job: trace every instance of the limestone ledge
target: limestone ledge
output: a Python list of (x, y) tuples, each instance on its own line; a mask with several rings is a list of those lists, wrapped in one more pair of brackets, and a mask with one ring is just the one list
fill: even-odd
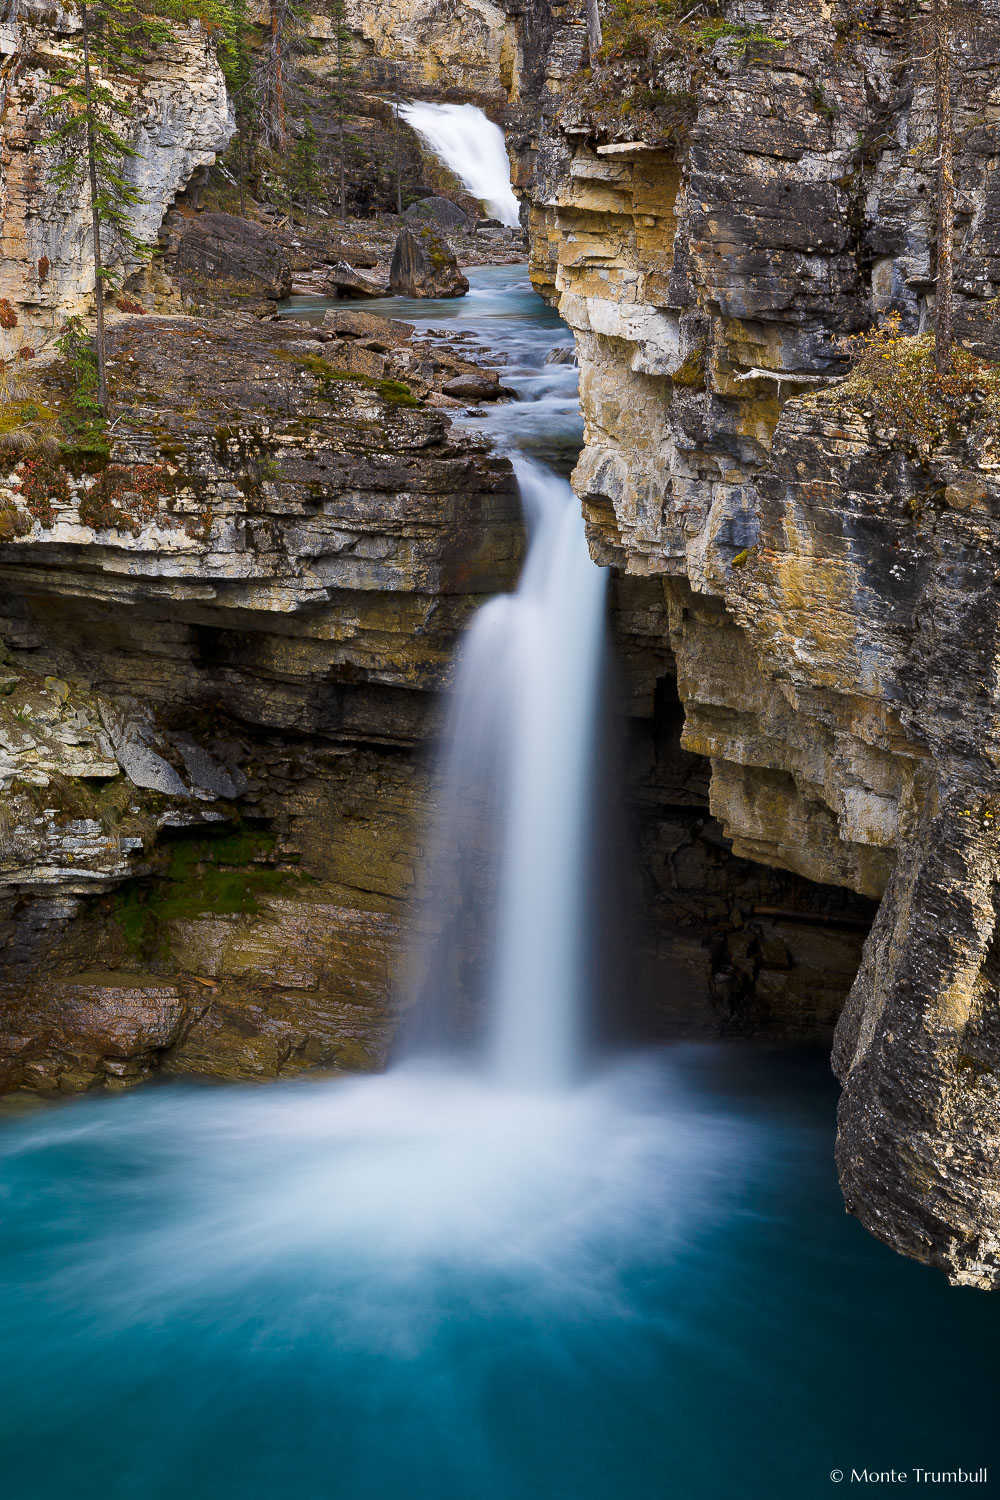
[[(7, 470), (5, 542), (0, 547), (0, 878), (0, 1087), (67, 1091), (137, 1082), (159, 1067), (237, 1078), (274, 1077), (310, 1067), (375, 1069), (384, 1063), (395, 1016), (394, 972), (426, 809), (426, 769), (419, 754), (433, 720), (432, 691), (447, 681), (456, 633), (482, 596), (510, 586), (519, 568), (523, 530), (511, 469), (395, 383), (337, 368), (295, 346), (295, 332), (234, 315), (221, 322), (134, 316), (112, 326), (110, 454), (98, 457), (67, 435), (60, 455), (48, 457), (51, 498), (23, 490), (24, 461)], [(58, 364), (36, 371), (39, 406), (62, 411), (71, 397)]]

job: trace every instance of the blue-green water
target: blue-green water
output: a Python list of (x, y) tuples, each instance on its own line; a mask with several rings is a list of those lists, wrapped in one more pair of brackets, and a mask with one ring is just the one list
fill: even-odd
[[(381, 1077), (238, 1088), (169, 1083), (119, 1097), (88, 1097), (53, 1106), (0, 1100), (0, 1471), (3, 1495), (23, 1500), (609, 1500), (795, 1500), (840, 1493), (832, 1469), (977, 1469), (997, 1459), (994, 1365), (1000, 1302), (892, 1255), (844, 1214), (833, 1168), (835, 1091), (825, 1058), (801, 1051), (721, 1045), (667, 1049), (612, 1063), (583, 1086), (542, 1096), (499, 1089), (475, 1075), (401, 1068)], [(574, 367), (544, 364), (546, 351), (569, 336), (514, 267), (472, 272), (472, 292), (459, 302), (386, 306), (427, 326), (466, 326), (507, 360), (504, 378), (522, 398), (472, 419), (506, 445), (559, 458), (580, 445)]]
[(312, 1080), (260, 1089), (163, 1085), (118, 1098), (92, 1097), (5, 1118), (0, 1126), (0, 1339), (4, 1494), (29, 1497), (407, 1500), (722, 1500), (791, 1500), (829, 1493), (832, 1468), (981, 1466), (996, 1458), (994, 1365), (1000, 1303), (892, 1255), (843, 1214), (832, 1165), (834, 1089), (821, 1056), (720, 1044), (674, 1049), (620, 1062), (579, 1090), (546, 1098), (500, 1093), (473, 1078), (406, 1071), (355, 1081)]
[(450, 343), (458, 335), (468, 336), (468, 349), (479, 346), (498, 362), (501, 383), (518, 397), (514, 402), (486, 405), (473, 415), (458, 415), (459, 425), (486, 433), (503, 448), (512, 448), (569, 472), (582, 445), (583, 423), (577, 395), (578, 371), (574, 364), (545, 364), (546, 356), (556, 348), (571, 350), (574, 338), (564, 322), (531, 288), (527, 265), (466, 268), (471, 291), (464, 297), (443, 299), (384, 298), (355, 303), (305, 296), (292, 297), (282, 304), (283, 314), (318, 324), (328, 309), (358, 308), (407, 321), (429, 343)]

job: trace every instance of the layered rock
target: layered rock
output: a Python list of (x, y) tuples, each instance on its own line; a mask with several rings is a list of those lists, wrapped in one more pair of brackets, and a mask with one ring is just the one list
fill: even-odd
[[(662, 588), (685, 720), (683, 744), (711, 760), (711, 805), (739, 855), (883, 900), (838, 1038), (837, 1063), (844, 1081), (839, 1154), (847, 1204), (886, 1241), (975, 1285), (998, 1284), (996, 1004), (990, 941), (995, 919), (993, 592), (997, 533), (992, 452), (940, 448), (914, 463), (864, 404), (836, 386), (848, 363), (840, 340), (890, 310), (912, 334), (927, 320), (932, 294), (934, 157), (931, 80), (911, 61), (916, 37), (888, 5), (861, 26), (853, 6), (756, 8), (773, 42), (739, 51), (727, 40), (655, 78), (660, 97), (685, 98), (686, 128), (654, 105), (635, 114), (603, 107), (596, 82), (568, 79), (565, 46), (549, 69), (555, 124), (532, 143), (533, 275), (577, 333), (587, 443), (575, 475), (596, 556)], [(986, 352), (995, 340), (981, 307), (998, 289), (992, 192), (998, 145), (988, 38), (965, 42), (960, 80), (957, 237), (958, 328)]]
[[(70, 1089), (134, 1081), (155, 1067), (237, 1076), (272, 1076), (307, 1066), (378, 1067), (384, 1060), (395, 1014), (394, 964), (425, 811), (425, 768), (412, 752), (425, 741), (434, 694), (447, 679), (455, 635), (482, 595), (510, 585), (518, 569), (522, 530), (510, 472), (395, 382), (337, 369), (281, 328), (233, 315), (225, 324), (151, 317), (122, 320), (112, 330), (111, 385), (117, 417), (109, 462), (66, 450), (47, 487), (57, 498), (33, 513), (15, 461), (0, 496), (13, 523), (0, 555), (0, 631), (10, 650), (0, 720), (8, 818), (3, 921), (5, 1000), (2, 1006), (3, 1085)], [(38, 372), (39, 397), (60, 400), (59, 366)]]

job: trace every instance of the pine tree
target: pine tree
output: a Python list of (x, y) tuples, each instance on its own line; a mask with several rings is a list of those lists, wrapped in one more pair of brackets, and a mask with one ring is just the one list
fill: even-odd
[(950, 374), (953, 365), (955, 196), (954, 165), (955, 138), (953, 104), (955, 77), (954, 48), (960, 36), (987, 35), (1000, 47), (1000, 7), (995, 0), (931, 0), (929, 16), (920, 22), (918, 32), (929, 46), (934, 82), (937, 158), (937, 177), (935, 195), (935, 220), (937, 251), (935, 308), (934, 314), (935, 366), (940, 374)]
[(598, 0), (585, 0), (585, 15), (588, 37), (588, 50), (590, 65), (594, 65), (597, 54), (602, 44), (603, 39)]
[(954, 314), (953, 263), (955, 207), (954, 170), (954, 136), (952, 106), (953, 69), (952, 54), (955, 15), (951, 0), (933, 0), (932, 27), (938, 154), (938, 171), (936, 201), (937, 236), (937, 267), (935, 309), (935, 365), (940, 374), (951, 372)]
[(170, 38), (169, 26), (162, 20), (141, 14), (130, 0), (83, 0), (79, 7), (81, 37), (77, 57), (58, 69), (52, 78), (56, 87), (45, 108), (54, 127), (45, 142), (55, 148), (56, 160), (49, 178), (58, 191), (67, 191), (84, 179), (88, 182), (95, 271), (96, 336), (98, 371), (98, 400), (103, 411), (107, 405), (106, 355), (104, 309), (106, 284), (113, 279), (115, 268), (152, 250), (132, 232), (132, 209), (143, 202), (124, 176), (129, 163), (137, 154), (125, 134), (135, 113), (143, 65), (155, 47)]
[(353, 93), (354, 55), (354, 38), (346, 23), (346, 0), (330, 0), (330, 16), (333, 23), (336, 48), (333, 81), (330, 92), (336, 118), (338, 142), (339, 211), (341, 220), (346, 221), (346, 159), (345, 123), (350, 111)]
[(308, 105), (306, 105), (301, 131), (289, 156), (289, 167), (287, 177), (288, 192), (290, 201), (299, 201), (305, 208), (305, 221), (308, 228), (312, 209), (323, 189), (323, 179), (318, 163), (317, 137)]
[(258, 109), (255, 84), (255, 59), (251, 41), (255, 29), (248, 7), (248, 0), (222, 0), (217, 17), (217, 53), (234, 109), (237, 127), (238, 176), (241, 216), (246, 212), (246, 181), (248, 170), (252, 165), (257, 134)]

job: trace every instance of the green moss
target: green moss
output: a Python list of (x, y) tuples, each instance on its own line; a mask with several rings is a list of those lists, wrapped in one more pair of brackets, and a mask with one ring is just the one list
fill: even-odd
[(298, 365), (313, 375), (321, 387), (320, 395), (325, 399), (330, 396), (330, 388), (337, 383), (352, 383), (377, 392), (390, 404), (416, 407), (420, 404), (408, 385), (398, 381), (378, 378), (336, 368), (320, 356), (296, 354), (287, 350), (279, 350), (275, 357), (284, 362)]
[(168, 924), (208, 915), (256, 915), (260, 910), (260, 898), (302, 881), (299, 871), (276, 867), (273, 862), (274, 836), (240, 827), (226, 834), (180, 840), (171, 845), (167, 867), (154, 879), (130, 882), (112, 897), (112, 915), (127, 945), (137, 953), (163, 952), (168, 944)]
[(37, 400), (25, 399), (0, 403), (0, 434), (5, 434), (19, 429), (29, 423), (55, 421), (55, 413)]
[(673, 384), (695, 390), (705, 390), (705, 370), (706, 366), (704, 350), (696, 349), (689, 353), (672, 377)]

